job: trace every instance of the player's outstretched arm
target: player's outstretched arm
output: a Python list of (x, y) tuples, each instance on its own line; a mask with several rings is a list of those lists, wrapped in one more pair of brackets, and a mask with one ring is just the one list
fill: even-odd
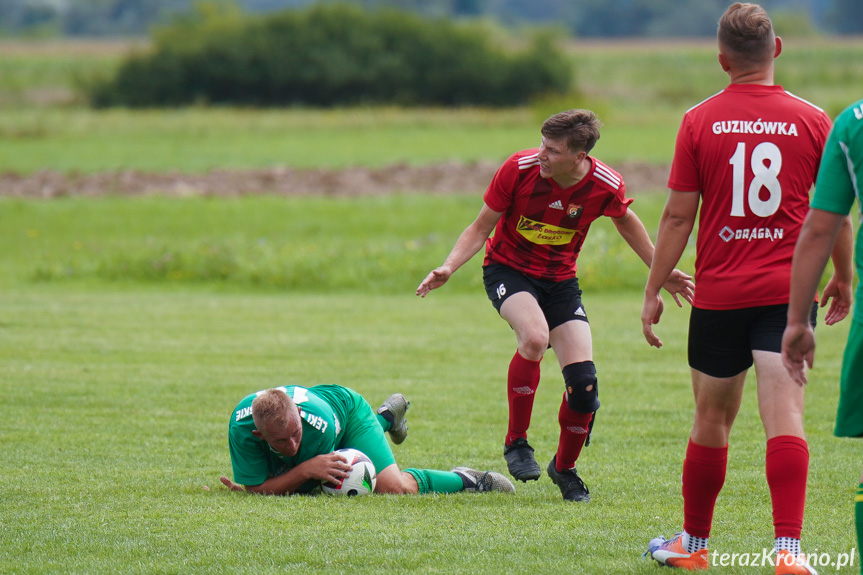
[[(611, 218), (621, 236), (647, 266), (651, 266), (655, 251), (654, 246), (644, 225), (632, 210), (627, 210), (626, 214), (619, 218)], [(672, 296), (678, 307), (682, 307), (680, 296), (691, 304), (694, 293), (694, 284), (691, 276), (679, 270), (674, 269), (663, 286)]]
[(455, 271), (445, 265), (444, 265), (431, 271), (421, 283), (416, 290), (416, 296), (425, 297), (431, 290), (436, 289), (444, 285)]
[(221, 483), (228, 487), (232, 491), (240, 492), (245, 490), (243, 486), (234, 482), (225, 476), (221, 476), (220, 479)]
[(343, 478), (348, 477), (351, 467), (347, 462), (343, 455), (332, 452), (316, 456), (302, 463), (285, 473), (268, 479), (259, 485), (251, 486), (242, 486), (223, 476), (219, 479), (224, 485), (233, 491), (240, 491), (268, 495), (284, 495), (293, 493), (309, 480), (317, 480), (339, 484)]
[(463, 231), (443, 265), (431, 271), (416, 289), (416, 295), (424, 297), (432, 290), (443, 286), (457, 269), (473, 257), (483, 246), (503, 213), (494, 211), (484, 204), (477, 218)]
[[(663, 310), (660, 290), (672, 280), (672, 289), (683, 289), (678, 293), (690, 302), (693, 295), (691, 282), (691, 278), (683, 279), (684, 274), (674, 268), (683, 253), (694, 225), (701, 194), (690, 192), (679, 192), (672, 189), (662, 215), (657, 236), (657, 242), (650, 265), (650, 270), (645, 288), (645, 294), (641, 317), (643, 334), (648, 344), (657, 348), (662, 346), (661, 339), (653, 332), (653, 325), (658, 324)], [(675, 300), (680, 307), (680, 301), (675, 297)], [(674, 286), (675, 281), (679, 286)]]
[[(655, 255), (654, 246), (642, 222), (632, 210), (628, 210), (624, 216), (611, 219), (621, 236), (649, 268)], [(642, 313), (643, 332), (649, 344), (656, 347), (661, 347), (662, 343), (652, 330), (652, 325), (658, 322), (663, 311), (664, 305), (657, 289), (656, 294), (645, 297)], [(674, 295), (676, 302), (678, 296)]]
[(645, 227), (633, 210), (628, 209), (623, 216), (616, 218), (611, 218), (618, 232), (630, 247), (648, 267), (650, 267), (654, 252), (654, 246)]
[(680, 270), (674, 269), (662, 288), (670, 293), (678, 307), (683, 307), (679, 298), (681, 297), (691, 305), (693, 301), (695, 285), (691, 276)]

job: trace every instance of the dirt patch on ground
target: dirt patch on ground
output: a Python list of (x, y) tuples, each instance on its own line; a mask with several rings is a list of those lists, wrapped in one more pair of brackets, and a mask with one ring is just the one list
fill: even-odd
[[(449, 163), (424, 166), (394, 165), (376, 169), (354, 168), (339, 170), (299, 170), (279, 168), (264, 170), (234, 171), (214, 171), (202, 174), (154, 173), (123, 171), (92, 174), (69, 174), (53, 171), (41, 171), (30, 175), (0, 174), (0, 195), (5, 196), (46, 199), (70, 196), (142, 195), (191, 196), (217, 196), (230, 197), (247, 195), (324, 196), (357, 196), (399, 193), (475, 194), (485, 190), (499, 164), (487, 162), (469, 164)], [(668, 171), (666, 166), (632, 163), (614, 166), (623, 174), (629, 194), (665, 188)]]

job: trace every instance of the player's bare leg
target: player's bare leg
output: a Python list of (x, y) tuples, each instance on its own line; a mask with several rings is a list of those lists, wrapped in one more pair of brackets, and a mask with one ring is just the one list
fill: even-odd
[(533, 361), (541, 360), (549, 344), (549, 329), (543, 313), (536, 299), (530, 294), (526, 292), (519, 292), (509, 297), (502, 305), (500, 311), (501, 317), (511, 325), (517, 339), (519, 353), (526, 359)]
[(419, 492), (417, 481), (411, 474), (400, 470), (397, 464), (392, 464), (377, 473), (377, 479), (375, 489), (375, 493), (400, 494), (415, 494)]
[(519, 292), (509, 297), (500, 308), (501, 317), (509, 323), (517, 338), (518, 348), (510, 363), (507, 380), (507, 394), (509, 410), (508, 428), (504, 448), (504, 455), (510, 475), (520, 481), (537, 480), (541, 474), (541, 470), (534, 456), (534, 450), (528, 442), (527, 437), (536, 391), (540, 377), (540, 363), (544, 354), (548, 347), (549, 337), (548, 327), (543, 313), (536, 300), (528, 292)]
[(792, 436), (805, 438), (803, 426), (804, 396), (805, 387), (793, 381), (782, 363), (780, 354), (757, 350), (753, 352), (757, 378), (759, 411), (768, 441), (776, 436)]
[(492, 471), (480, 471), (466, 467), (457, 467), (450, 471), (409, 468), (401, 471), (395, 463), (387, 467), (377, 476), (376, 493), (403, 494), (447, 493), (470, 492), (486, 493), (495, 491), (513, 493), (515, 489), (511, 482), (502, 475)]
[(718, 378), (709, 376), (697, 370), (691, 369), (695, 404), (695, 411), (691, 438), (694, 443), (707, 447), (719, 448), (727, 446), (731, 429), (741, 404), (746, 371), (729, 378)]
[(795, 382), (784, 367), (779, 353), (763, 351), (753, 351), (758, 384), (758, 397), (759, 409), (767, 440), (765, 463), (766, 476), (772, 500), (775, 539), (774, 544), (777, 563), (788, 573), (813, 573), (802, 554), (800, 541), (803, 523), (809, 463), (809, 453), (803, 427), (804, 393), (805, 387)]
[(586, 321), (573, 320), (556, 327), (550, 334), (550, 343), (557, 357), (561, 369), (570, 364), (586, 361), (592, 361), (592, 336), (589, 325)]

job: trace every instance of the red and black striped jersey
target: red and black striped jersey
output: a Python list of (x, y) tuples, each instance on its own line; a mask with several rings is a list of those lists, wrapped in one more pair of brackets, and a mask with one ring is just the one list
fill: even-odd
[(541, 178), (537, 148), (514, 153), (498, 170), (484, 195), (484, 202), (492, 210), (503, 213), (492, 236), (487, 240), (484, 264), (500, 263), (540, 280), (557, 281), (574, 278), (577, 271), (576, 261), (592, 222), (601, 216), (622, 217), (633, 200), (625, 198), (625, 185), (621, 175), (593, 157), (587, 156), (592, 165), (587, 175), (573, 186), (563, 189), (551, 178)]

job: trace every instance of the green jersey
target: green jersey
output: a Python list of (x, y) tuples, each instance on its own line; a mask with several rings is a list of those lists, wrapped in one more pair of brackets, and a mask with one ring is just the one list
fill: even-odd
[[(839, 214), (849, 214), (855, 198), (862, 199), (860, 186), (863, 181), (863, 99), (847, 108), (837, 117), (825, 147), (813, 197), (810, 207)], [(855, 249), (855, 264), (859, 278), (863, 269), (863, 227), (857, 233)], [(863, 322), (863, 308), (859, 303), (863, 294), (863, 281), (857, 287), (854, 321)]]
[[(277, 476), (318, 455), (329, 453), (340, 447), (349, 415), (354, 409), (358, 396), (346, 388), (330, 385), (324, 385), (308, 388), (297, 386), (284, 386), (277, 388), (286, 392), (299, 407), (302, 426), (302, 437), (298, 453), (292, 457), (283, 456), (270, 448), (269, 444), (253, 435), (252, 431), (256, 429), (252, 415), (252, 402), (262, 391), (251, 394), (243, 399), (235, 408), (229, 424), (229, 448), (233, 471), (234, 481), (243, 485), (259, 485), (271, 477)], [(309, 481), (297, 491), (307, 492), (319, 485), (318, 481)]]

